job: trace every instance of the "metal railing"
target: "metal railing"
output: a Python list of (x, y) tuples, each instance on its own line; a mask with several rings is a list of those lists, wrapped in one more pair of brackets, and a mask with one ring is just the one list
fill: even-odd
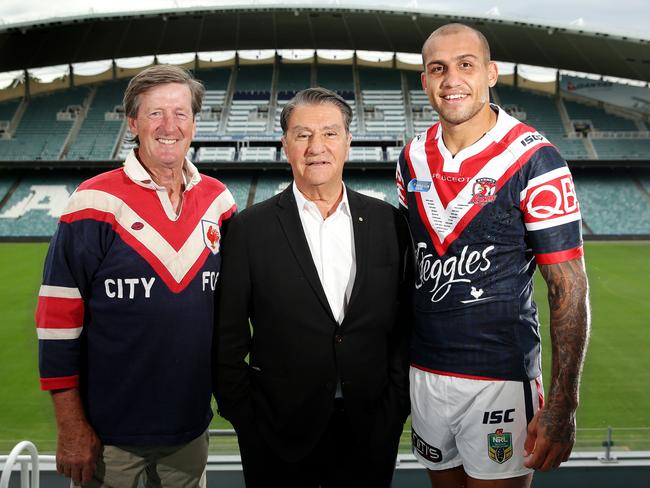
[[(20, 463), (21, 479), (21, 488), (39, 488), (39, 480), (40, 476), (38, 451), (33, 443), (29, 441), (22, 441), (15, 446), (7, 457), (4, 466), (0, 480), (0, 488), (8, 488), (11, 475), (16, 462)], [(29, 451), (29, 456), (19, 456), (25, 450)], [(29, 483), (30, 479), (29, 469), (31, 465), (31, 483)]]

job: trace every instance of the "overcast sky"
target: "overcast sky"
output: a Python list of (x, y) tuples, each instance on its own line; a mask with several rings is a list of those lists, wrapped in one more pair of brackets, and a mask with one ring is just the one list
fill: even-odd
[(232, 5), (299, 5), (314, 4), (340, 6), (394, 7), (399, 10), (435, 11), (447, 14), (457, 13), (463, 15), (497, 17), (506, 20), (520, 20), (535, 23), (650, 39), (650, 0), (546, 0), (542, 2), (527, 2), (520, 0), (472, 0), (468, 2), (420, 0), (322, 0), (318, 1), (300, 0), (287, 0), (280, 2), (269, 0), (136, 0), (127, 0), (0, 0), (0, 22), (6, 24), (53, 17), (120, 11)]

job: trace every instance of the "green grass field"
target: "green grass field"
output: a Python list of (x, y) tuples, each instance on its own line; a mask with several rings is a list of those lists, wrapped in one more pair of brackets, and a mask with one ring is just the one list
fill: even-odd
[[(650, 389), (644, 384), (650, 373), (650, 300), (647, 295), (650, 291), (647, 281), (650, 277), (650, 242), (588, 242), (586, 246), (586, 258), (591, 287), (593, 327), (590, 347), (584, 373), (578, 421), (578, 449), (599, 448), (607, 427), (612, 425), (617, 449), (650, 449)], [(37, 363), (37, 343), (33, 320), (34, 311), (47, 244), (17, 244), (1, 243), (0, 248), (0, 308), (2, 315), (0, 326), (0, 453), (6, 453), (21, 439), (33, 440), (41, 452), (54, 451), (56, 435), (49, 395), (39, 389)], [(543, 326), (545, 379), (548, 386), (550, 379), (550, 347), (548, 343), (548, 312), (543, 281), (538, 277), (536, 294)], [(217, 438), (212, 441), (212, 452), (231, 452), (236, 449), (235, 439)], [(213, 421), (212, 428), (228, 428), (229, 424), (218, 418)], [(408, 437), (403, 435), (403, 448), (408, 450)]]

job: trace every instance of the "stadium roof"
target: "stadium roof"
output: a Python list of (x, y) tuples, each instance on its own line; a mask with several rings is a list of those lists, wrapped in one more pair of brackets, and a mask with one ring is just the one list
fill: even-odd
[(645, 81), (650, 81), (650, 40), (495, 18), (460, 16), (403, 10), (332, 6), (228, 6), (217, 8), (196, 8), (86, 15), (0, 26), (0, 72), (82, 62), (158, 54), (228, 50), (271, 49), (347, 49), (398, 52), (418, 52), (429, 33), (439, 26), (452, 21), (460, 21), (480, 29), (489, 40), (494, 60), (549, 67)]

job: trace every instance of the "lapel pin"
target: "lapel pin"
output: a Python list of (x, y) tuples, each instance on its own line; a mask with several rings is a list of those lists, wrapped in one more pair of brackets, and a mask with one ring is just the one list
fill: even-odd
[(363, 220), (363, 217), (359, 217), (358, 220), (361, 222), (363, 222), (364, 218)]

